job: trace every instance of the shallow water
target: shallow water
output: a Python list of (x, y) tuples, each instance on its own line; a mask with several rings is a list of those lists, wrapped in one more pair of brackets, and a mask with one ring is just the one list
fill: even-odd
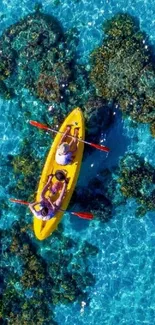
[[(99, 251), (97, 255), (89, 258), (89, 270), (95, 277), (95, 285), (86, 289), (91, 301), (82, 307), (82, 300), (67, 305), (57, 304), (54, 310), (55, 319), (59, 324), (86, 325), (104, 324), (113, 325), (120, 324), (134, 325), (143, 324), (154, 325), (155, 313), (155, 305), (154, 301), (155, 291), (154, 281), (155, 263), (154, 251), (155, 239), (155, 217), (154, 212), (150, 212), (140, 219), (135, 217), (137, 202), (133, 199), (127, 199), (113, 209), (113, 215), (109, 222), (104, 223), (94, 219), (91, 223), (71, 217), (67, 212), (62, 222), (64, 229), (64, 234), (75, 240), (80, 245), (85, 240), (98, 247)], [(89, 64), (89, 53), (102, 41), (102, 22), (119, 12), (130, 13), (139, 19), (141, 29), (147, 33), (151, 42), (155, 45), (155, 8), (154, 1), (109, 0), (103, 1), (70, 0), (60, 1), (59, 6), (50, 0), (42, 1), (43, 11), (58, 18), (65, 30), (75, 27), (79, 30), (78, 59), (80, 63)], [(84, 160), (79, 178), (78, 185), (84, 185), (99, 172), (101, 165), (111, 170), (117, 166), (121, 158), (127, 153), (136, 153), (155, 167), (155, 141), (151, 136), (148, 124), (138, 124), (134, 128), (130, 119), (124, 120), (117, 111), (114, 124), (101, 138), (112, 150), (109, 154), (94, 152)], [(9, 154), (15, 155), (20, 151), (22, 139), (29, 136), (29, 125), (22, 121), (23, 108), (19, 107), (19, 102), (16, 98), (9, 101), (0, 99), (0, 110), (1, 114), (0, 129), (1, 152), (5, 157)], [(34, 0), (3, 0), (0, 4), (0, 30), (3, 31), (9, 26), (34, 10)], [(39, 103), (26, 89), (21, 90), (22, 103), (32, 108), (34, 118), (38, 117), (42, 108)], [(10, 212), (3, 216), (0, 223), (1, 229), (11, 227), (13, 221), (19, 218), (13, 206)], [(46, 244), (38, 243), (38, 248), (43, 254), (52, 247), (52, 236)], [(7, 185), (3, 184), (0, 187), (0, 199), (8, 198)], [(120, 194), (117, 190), (113, 195), (114, 200), (119, 198)], [(43, 158), (47, 148), (43, 147), (40, 154)], [(36, 154), (35, 138), (33, 138), (35, 152)], [(17, 122), (13, 125), (12, 120)]]

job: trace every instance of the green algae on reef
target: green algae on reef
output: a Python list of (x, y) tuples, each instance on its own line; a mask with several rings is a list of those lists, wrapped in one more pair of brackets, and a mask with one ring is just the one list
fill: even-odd
[(137, 211), (136, 215), (142, 216), (148, 211), (155, 211), (155, 169), (148, 163), (143, 159), (135, 154), (128, 154), (121, 160), (120, 165), (121, 169), (120, 174), (118, 180), (122, 194), (127, 197), (131, 198), (135, 198), (137, 202), (140, 206)]
[[(91, 56), (91, 68), (90, 77), (95, 86), (98, 95), (109, 101), (113, 100), (114, 104), (119, 104), (124, 116), (129, 116), (138, 122), (154, 124), (155, 120), (155, 68), (152, 56), (152, 52), (151, 48), (148, 44), (146, 34), (140, 31), (139, 25), (135, 19), (128, 14), (116, 14), (113, 18), (105, 22), (103, 27), (105, 35), (105, 37), (101, 46), (94, 50)], [(154, 132), (151, 133), (154, 137)]]
[[(2, 231), (1, 236), (1, 241), (3, 253), (1, 256), (2, 266), (2, 282), (1, 299), (2, 303), (0, 312), (2, 324), (23, 324), (27, 325), (31, 323), (33, 325), (40, 324), (38, 325), (56, 324), (52, 319), (54, 306), (59, 303), (67, 304), (76, 301), (80, 301), (83, 299), (87, 299), (86, 288), (91, 285), (94, 285), (94, 279), (88, 270), (87, 258), (91, 255), (95, 255), (98, 251), (96, 247), (86, 242), (85, 241), (73, 256), (70, 250), (77, 245), (73, 240), (64, 236), (61, 227), (53, 234), (53, 239), (52, 243), (47, 241), (42, 245), (49, 246), (47, 257), (42, 257), (39, 253), (39, 244), (38, 249), (31, 238), (31, 231), (25, 221), (15, 222), (10, 230)], [(16, 259), (20, 264), (20, 270), (11, 261)]]

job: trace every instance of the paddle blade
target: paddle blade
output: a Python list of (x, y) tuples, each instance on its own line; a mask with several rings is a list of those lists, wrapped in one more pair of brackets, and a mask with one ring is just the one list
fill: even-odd
[(109, 152), (110, 150), (108, 147), (96, 144), (92, 143), (90, 143), (91, 146), (102, 151)]
[(29, 205), (29, 202), (21, 200), (10, 198), (9, 200), (12, 202), (25, 205)]
[(48, 127), (45, 125), (36, 121), (30, 120), (29, 123), (34, 126), (39, 128), (42, 129), (49, 131), (50, 130), (49, 127)]
[(81, 218), (90, 220), (93, 219), (93, 214), (88, 212), (71, 212), (71, 214), (75, 215)]

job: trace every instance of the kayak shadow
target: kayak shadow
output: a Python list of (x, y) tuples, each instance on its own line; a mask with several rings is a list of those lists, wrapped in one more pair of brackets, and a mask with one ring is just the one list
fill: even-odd
[[(90, 180), (87, 187), (80, 186), (75, 190), (71, 200), (72, 210), (76, 211), (89, 212), (93, 213), (94, 218), (95, 220), (99, 220), (104, 223), (109, 221), (112, 217), (112, 213), (113, 207), (112, 203), (108, 196), (104, 193), (106, 193), (106, 189), (104, 185), (103, 179), (105, 179), (105, 175), (100, 179), (96, 177)], [(72, 225), (75, 229), (79, 231), (87, 228), (88, 224), (89, 223), (86, 223), (91, 221), (86, 219), (84, 221), (79, 220), (75, 222), (75, 220), (71, 219)], [(108, 174), (108, 171), (106, 177), (110, 178), (111, 176), (110, 170)]]
[[(109, 221), (112, 218), (115, 207), (119, 205), (122, 199), (118, 192), (118, 188), (117, 177), (120, 169), (119, 164), (120, 160), (125, 154), (132, 140), (129, 138), (125, 123), (122, 117), (120, 110), (114, 107), (112, 110), (113, 117), (112, 122), (106, 131), (103, 126), (103, 130), (96, 131), (96, 138), (92, 139), (88, 138), (87, 140), (105, 145), (109, 147), (110, 151), (108, 154), (102, 151), (93, 149), (89, 146), (85, 146), (84, 159), (81, 167), (80, 176), (75, 190), (72, 197), (71, 203), (76, 207), (76, 211), (84, 211), (92, 212), (95, 220), (98, 220), (104, 223)], [(87, 228), (87, 220), (75, 222), (72, 219), (73, 226), (78, 230)]]
[(84, 152), (83, 160), (80, 172), (80, 176), (78, 182), (78, 186), (84, 186), (95, 177), (99, 174), (101, 170), (108, 169), (112, 171), (113, 169), (118, 167), (119, 165), (120, 158), (123, 157), (128, 148), (131, 143), (132, 139), (130, 139), (127, 133), (125, 123), (122, 117), (121, 113), (118, 109), (114, 111), (114, 118), (113, 123), (106, 131), (103, 127), (102, 131), (99, 129), (98, 133), (94, 139), (88, 136), (86, 140), (92, 142), (104, 145), (110, 148), (110, 152), (109, 153), (98, 150), (86, 145)]

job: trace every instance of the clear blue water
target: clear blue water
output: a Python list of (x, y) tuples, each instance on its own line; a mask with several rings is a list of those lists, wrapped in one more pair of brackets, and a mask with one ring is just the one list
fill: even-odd
[[(86, 226), (84, 221), (73, 219), (66, 213), (62, 222), (64, 227), (64, 234), (75, 240), (79, 245), (86, 240), (99, 248), (99, 252), (95, 257), (89, 258), (89, 271), (95, 276), (95, 285), (88, 288), (90, 303), (85, 305), (83, 301), (74, 302), (68, 305), (57, 304), (54, 310), (54, 316), (58, 324), (84, 325), (114, 325), (118, 324), (133, 325), (143, 324), (154, 325), (155, 313), (155, 305), (154, 301), (155, 291), (154, 279), (155, 269), (155, 212), (147, 213), (143, 219), (135, 218), (136, 203), (135, 199), (128, 199), (113, 209), (113, 217), (109, 222), (103, 223), (95, 219)], [(140, 21), (140, 26), (148, 35), (153, 45), (155, 44), (155, 6), (153, 0), (138, 1), (118, 0), (95, 1), (81, 0), (68, 0), (60, 1), (60, 5), (56, 6), (52, 0), (46, 0), (42, 2), (44, 12), (55, 15), (66, 30), (74, 26), (80, 31), (80, 39), (78, 47), (79, 62), (88, 64), (90, 52), (102, 41), (102, 22), (121, 11), (129, 13), (137, 17)], [(110, 169), (114, 168), (125, 153), (135, 152), (155, 167), (155, 142), (150, 133), (148, 124), (140, 124), (134, 129), (129, 119), (123, 120), (116, 114), (114, 126), (108, 133), (102, 135), (111, 150), (109, 155), (99, 152), (95, 152), (86, 158), (82, 166), (78, 184), (85, 184), (98, 173), (101, 164)], [(0, 109), (1, 113), (0, 124), (0, 131), (1, 151), (4, 156), (10, 154), (16, 155), (19, 151), (22, 139), (29, 134), (29, 126), (17, 123), (22, 119), (22, 111), (18, 106), (18, 99), (7, 101), (0, 99)], [(33, 11), (35, 1), (25, 0), (1, 0), (0, 5), (0, 32)], [(10, 206), (10, 211), (1, 218), (0, 228), (11, 227), (12, 222), (18, 218), (14, 207)], [(27, 91), (21, 89), (21, 95), (26, 105), (37, 107), (37, 115), (34, 109), (34, 119), (41, 110), (38, 106), (39, 104), (34, 97), (29, 95)], [(38, 250), (43, 254), (53, 248), (52, 236), (46, 244), (38, 243)], [(5, 199), (9, 197), (6, 186), (0, 186), (0, 198)], [(119, 194), (116, 190), (113, 194), (117, 201)], [(15, 128), (12, 122), (12, 115), (16, 120)], [(42, 157), (47, 149), (43, 148)], [(16, 260), (9, 263), (19, 264)], [(29, 218), (24, 210), (25, 218)]]

